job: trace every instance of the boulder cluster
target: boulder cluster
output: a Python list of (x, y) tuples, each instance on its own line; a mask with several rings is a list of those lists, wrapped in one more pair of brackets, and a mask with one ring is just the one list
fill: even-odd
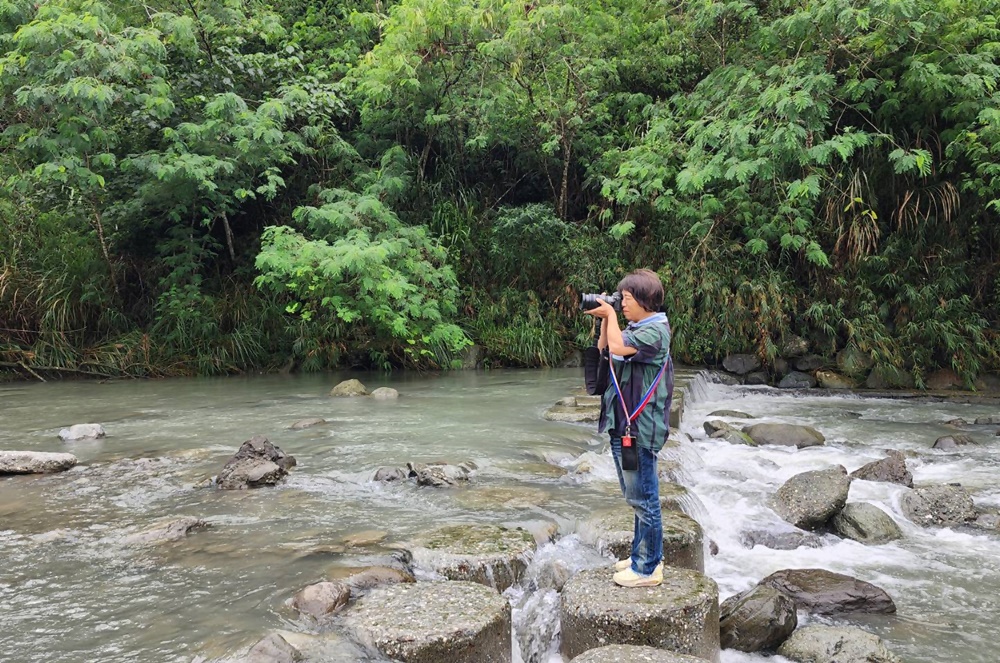
[[(864, 389), (877, 390), (913, 389), (917, 386), (912, 372), (891, 367), (876, 366), (870, 354), (851, 344), (835, 354), (818, 354), (813, 352), (809, 342), (793, 334), (779, 344), (777, 357), (765, 365), (757, 354), (749, 353), (730, 354), (723, 359), (722, 366), (725, 372), (723, 380), (750, 385), (773, 385), (783, 389), (807, 389), (817, 387), (832, 390)], [(963, 389), (968, 386), (952, 369), (940, 369), (925, 377), (923, 383), (927, 390), (936, 391)], [(993, 391), (1000, 388), (1000, 377), (991, 374), (980, 377), (973, 386), (980, 391)]]

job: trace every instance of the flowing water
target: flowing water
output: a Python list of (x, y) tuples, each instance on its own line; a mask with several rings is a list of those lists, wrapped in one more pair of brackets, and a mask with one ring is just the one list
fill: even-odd
[[(357, 375), (371, 388), (390, 385), (402, 393), (399, 402), (328, 398), (335, 377), (289, 376), (137, 382), (0, 385), (0, 448), (73, 452), (82, 465), (58, 476), (0, 478), (0, 659), (11, 663), (117, 661), (156, 663), (229, 660), (272, 629), (307, 630), (283, 604), (298, 588), (349, 567), (384, 561), (392, 545), (436, 525), (466, 522), (508, 523), (530, 527), (555, 521), (567, 536), (538, 550), (524, 585), (507, 591), (515, 610), (516, 642), (535, 660), (557, 661), (558, 595), (538, 579), (554, 559), (573, 569), (606, 563), (571, 534), (592, 511), (618, 505), (618, 486), (606, 446), (589, 425), (554, 424), (541, 418), (546, 408), (581, 385), (579, 370), (465, 372), (431, 376)], [(861, 577), (886, 588), (898, 603), (898, 616), (842, 620), (875, 631), (909, 663), (995, 662), (991, 628), (1000, 589), (1000, 541), (981, 533), (918, 529), (901, 516), (898, 485), (855, 482), (849, 499), (874, 502), (893, 515), (906, 534), (902, 541), (876, 548), (839, 540), (823, 548), (782, 551), (743, 548), (737, 539), (741, 529), (773, 526), (778, 520), (764, 503), (783, 481), (801, 471), (841, 463), (851, 470), (893, 448), (915, 453), (908, 461), (918, 483), (963, 482), (982, 506), (1000, 506), (994, 430), (973, 430), (983, 446), (951, 454), (928, 449), (948, 419), (999, 414), (988, 406), (813, 397), (714, 385), (694, 379), (682, 430), (694, 439), (678, 452), (683, 459), (690, 507), (721, 551), (706, 564), (724, 599), (779, 568), (820, 567)], [(700, 427), (709, 411), (725, 407), (779, 420), (814, 425), (827, 436), (828, 447), (798, 451), (736, 447), (706, 439)], [(299, 461), (286, 482), (274, 490), (223, 492), (204, 486), (246, 438), (263, 434)], [(445, 490), (370, 481), (377, 466), (441, 460), (471, 460), (480, 466), (469, 486)], [(129, 546), (124, 539), (162, 518), (197, 515), (212, 525), (180, 541), (148, 546)], [(65, 444), (56, 437), (60, 427), (91, 422), (104, 424), (108, 438)], [(296, 432), (287, 426), (309, 416), (326, 418), (329, 424)], [(763, 657), (723, 652), (723, 662), (764, 661)]]

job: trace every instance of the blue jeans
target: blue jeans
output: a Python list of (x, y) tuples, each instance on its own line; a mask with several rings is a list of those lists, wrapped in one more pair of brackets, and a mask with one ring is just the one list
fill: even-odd
[(663, 538), (661, 508), (658, 489), (657, 458), (655, 453), (641, 446), (638, 447), (638, 471), (623, 471), (621, 465), (621, 438), (611, 437), (611, 447), (622, 492), (635, 514), (631, 559), (633, 572), (644, 575), (650, 575), (661, 561), (663, 553)]

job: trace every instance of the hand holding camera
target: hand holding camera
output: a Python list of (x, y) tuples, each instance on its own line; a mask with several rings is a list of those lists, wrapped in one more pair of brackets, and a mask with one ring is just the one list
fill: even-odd
[(585, 313), (600, 318), (608, 318), (621, 311), (622, 295), (621, 291), (617, 291), (611, 295), (586, 293), (581, 295), (580, 309)]

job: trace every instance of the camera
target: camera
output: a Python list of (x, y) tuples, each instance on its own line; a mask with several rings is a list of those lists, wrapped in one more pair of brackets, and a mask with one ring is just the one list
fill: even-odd
[(621, 312), (622, 293), (619, 290), (610, 295), (585, 293), (581, 295), (580, 308), (585, 311), (594, 309), (599, 306), (599, 302), (603, 301), (609, 303), (616, 311)]

